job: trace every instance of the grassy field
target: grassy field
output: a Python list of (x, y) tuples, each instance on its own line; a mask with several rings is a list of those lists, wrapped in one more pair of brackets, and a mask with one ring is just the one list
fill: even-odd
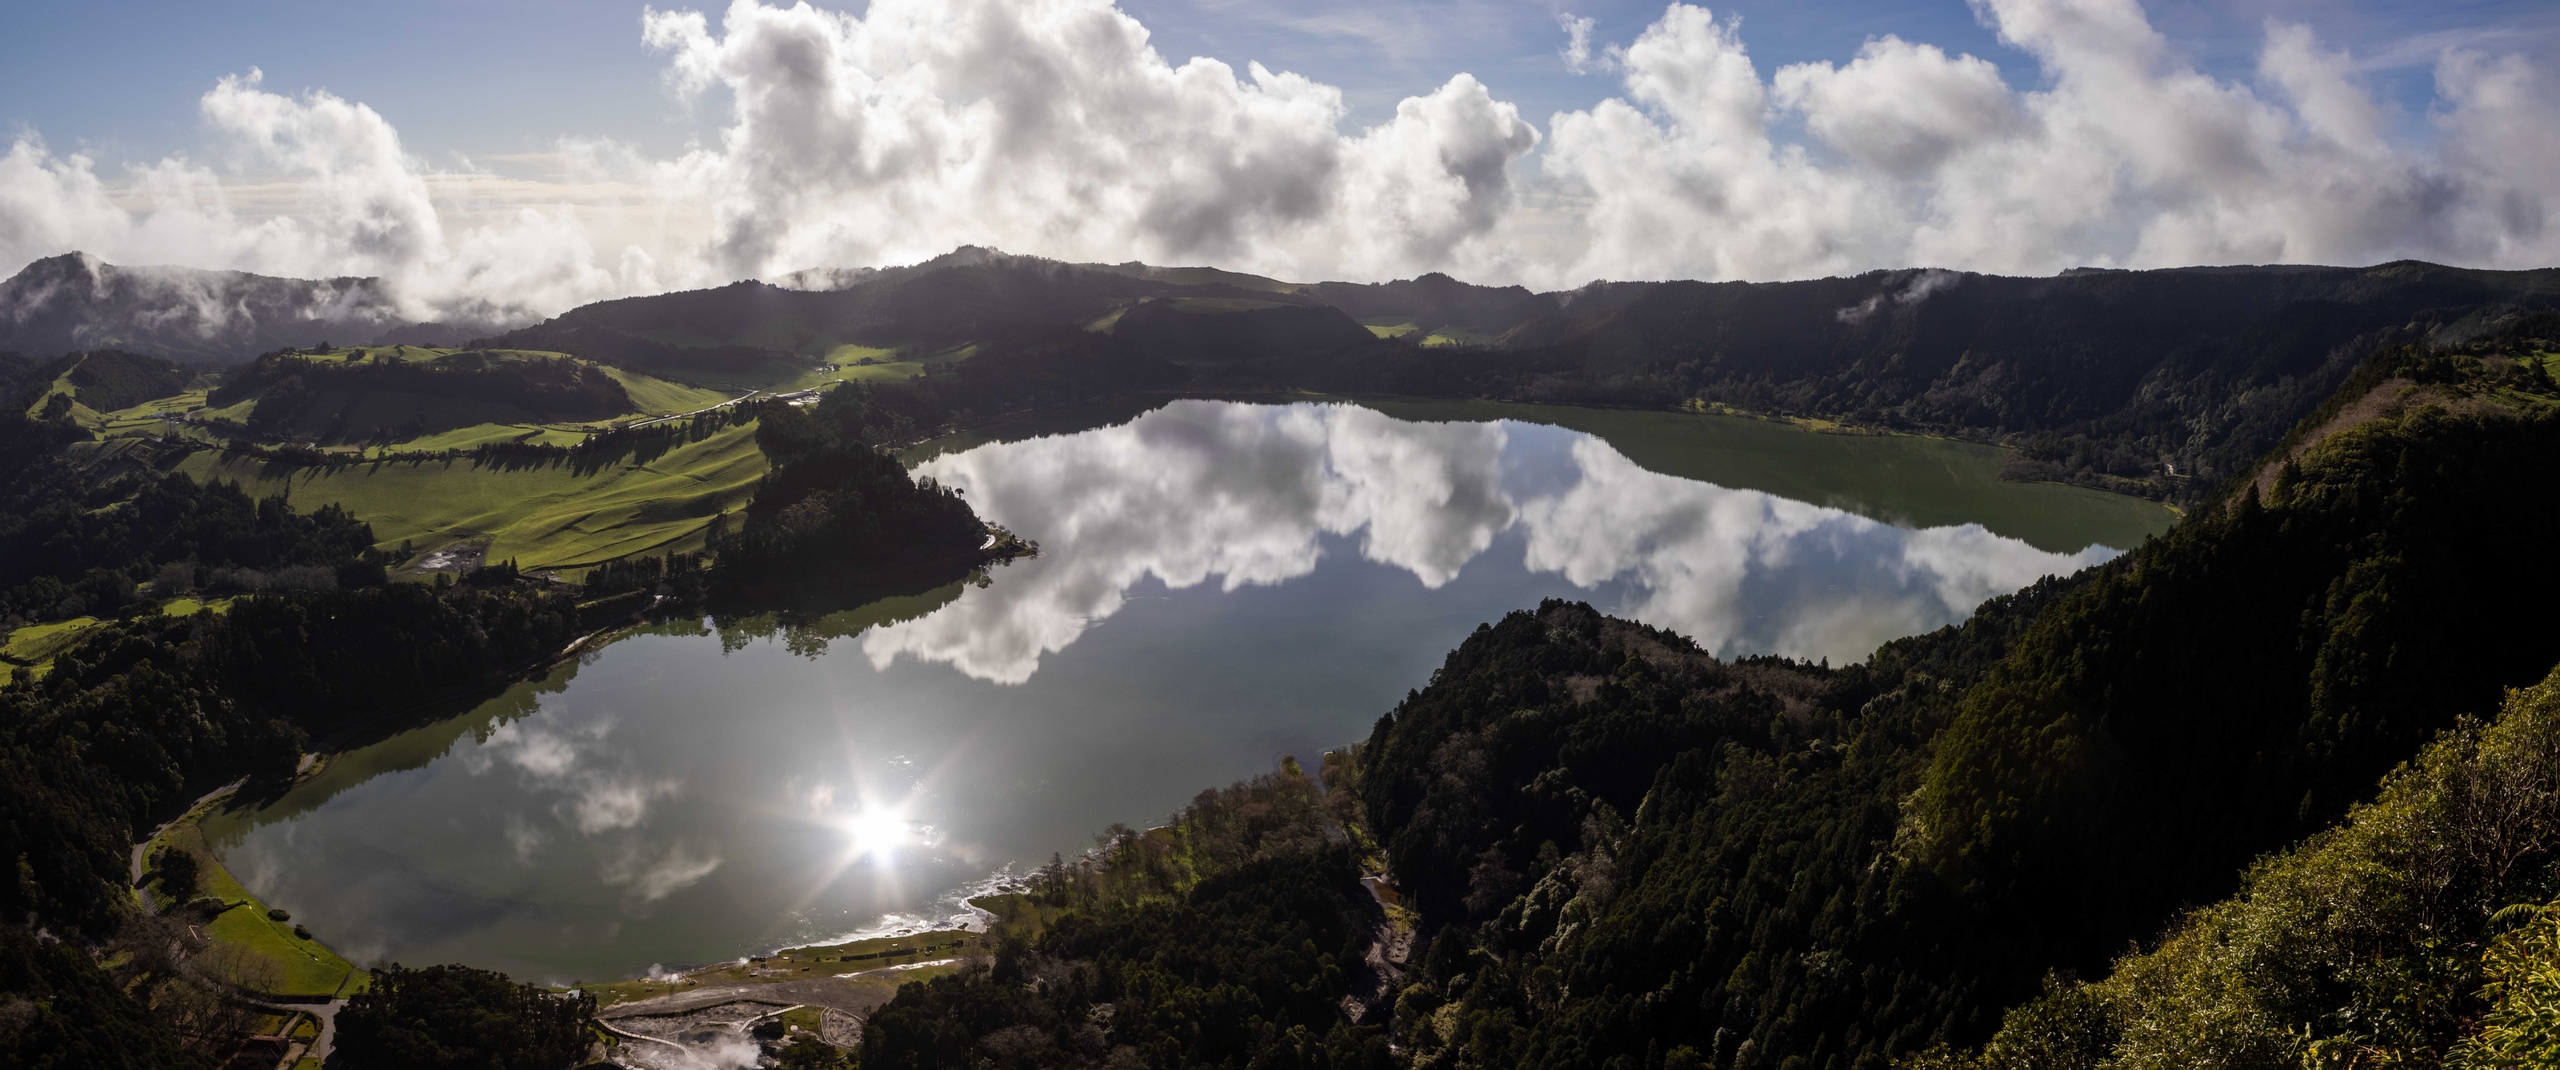
[[(892, 381), (922, 375), (926, 364), (950, 361), (952, 351), (924, 355), (904, 354), (900, 350), (844, 343), (827, 350), (823, 363), (832, 366), (822, 371), (818, 366), (771, 362), (744, 369), (688, 369), (680, 375), (692, 387), (721, 393), (719, 400), (728, 400), (752, 390), (783, 393), (825, 386), (839, 382)], [(857, 363), (865, 358), (876, 362), (868, 366)]]
[(1219, 313), (1257, 310), (1279, 307), (1286, 302), (1261, 299), (1222, 297), (1180, 297), (1172, 300), (1171, 307), (1178, 311)]
[[(394, 391), (323, 390), (286, 431), (291, 436), (322, 437), (333, 429), (404, 426), (413, 420), (423, 422), (422, 433), (382, 446), (336, 445), (333, 451), (367, 455), (388, 448), (406, 450), (468, 449), (485, 443), (514, 440), (569, 446), (600, 430), (626, 420), (691, 412), (723, 403), (744, 392), (680, 383), (618, 368), (598, 366), (622, 386), (632, 399), (631, 412), (587, 421), (543, 420), (533, 413), (505, 403), (418, 395)], [(157, 437), (173, 433), (209, 443), (213, 436), (163, 417), (191, 413), (200, 418), (243, 423), (258, 401), (254, 395), (218, 408), (208, 406), (207, 391), (197, 389), (108, 413), (97, 413), (75, 404), (74, 418), (107, 436)], [(337, 350), (307, 355), (319, 364), (385, 359), (424, 364), (460, 351), (411, 347), (373, 347)], [(558, 357), (555, 352), (495, 351), (502, 357)]]
[(1495, 340), (1495, 336), (1467, 328), (1453, 327), (1444, 327), (1436, 330), (1421, 340), (1419, 344), (1430, 347), (1457, 345), (1480, 345), (1489, 344)]
[[(24, 626), (8, 633), (0, 646), (0, 685), (9, 682), (22, 667), (39, 674), (52, 660), (100, 623), (96, 617), (83, 616), (71, 619)], [(232, 600), (227, 597), (205, 601), (190, 597), (181, 597), (162, 603), (161, 612), (171, 616), (189, 616), (201, 611), (223, 612)]]
[(272, 979), (267, 982), (267, 994), (282, 996), (342, 996), (360, 990), (369, 976), (319, 941), (295, 935), (293, 922), (270, 919), (267, 907), (237, 881), (205, 843), (199, 824), (204, 815), (224, 801), (216, 798), (171, 824), (145, 846), (145, 858), (166, 847), (193, 853), (200, 865), (200, 893), (230, 905), (204, 927), (205, 936), (215, 945), (235, 948), (262, 966)]
[[(524, 568), (576, 569), (634, 553), (697, 549), (712, 517), (742, 507), (767, 467), (748, 427), (731, 428), (658, 457), (582, 475), (566, 466), (490, 467), (465, 459), (444, 461), (387, 460), (368, 465), (299, 469), (203, 450), (183, 460), (177, 469), (197, 479), (233, 479), (257, 494), (285, 493), (302, 509), (338, 503), (372, 524), (383, 548), (411, 543), (421, 550), (468, 540), (486, 540), (490, 561), (514, 558)], [(309, 436), (337, 427), (409, 424), (424, 417), (423, 432), (398, 443), (340, 444), (322, 448), (351, 458), (458, 450), (503, 442), (572, 447), (605, 428), (637, 418), (688, 413), (729, 402), (749, 389), (687, 383), (606, 367), (632, 398), (633, 412), (587, 422), (542, 421), (502, 403), (419, 396), (389, 391), (323, 391), (293, 429)], [(105, 437), (85, 450), (93, 463), (122, 464), (115, 454), (140, 449), (145, 441), (173, 437), (204, 445), (220, 444), (213, 428), (164, 418), (168, 415), (242, 422), (256, 403), (253, 396), (213, 410), (199, 388), (107, 414), (75, 407), (74, 414)], [(964, 359), (970, 351), (952, 350), (909, 361), (855, 365), (854, 360), (896, 355), (889, 350), (841, 346), (843, 366), (829, 371), (794, 370), (783, 380), (757, 382), (750, 389), (797, 390), (840, 381), (904, 378), (922, 373), (925, 363)], [(339, 349), (308, 355), (315, 361), (395, 360), (414, 363), (444, 359), (457, 351), (402, 346)], [(549, 357), (557, 354), (505, 351), (500, 356)]]
[(1408, 318), (1392, 316), (1376, 316), (1357, 320), (1375, 336), (1381, 338), (1399, 338), (1410, 334), (1418, 329), (1418, 325)]
[(100, 623), (96, 618), (83, 616), (69, 619), (25, 626), (10, 632), (0, 650), (7, 660), (0, 662), (0, 684), (9, 683), (21, 670), (40, 675), (53, 658), (79, 640), (80, 636)]
[(371, 524), (381, 547), (396, 547), (407, 541), (420, 550), (473, 538), (489, 538), (488, 560), (515, 559), (523, 569), (579, 568), (635, 553), (695, 548), (713, 516), (743, 507), (768, 467), (749, 426), (729, 428), (639, 465), (626, 463), (588, 476), (562, 465), (502, 468), (465, 461), (386, 462), (321, 469), (284, 469), (259, 460), (197, 452), (178, 466), (193, 478), (235, 480), (255, 494), (285, 493), (303, 510), (335, 502)]
[(605, 373), (621, 383), (632, 398), (637, 412), (645, 415), (660, 416), (691, 412), (727, 401), (737, 395), (704, 387), (678, 383), (617, 368), (605, 367)]
[(1360, 401), (1391, 416), (1412, 420), (1515, 420), (1559, 426), (1594, 435), (1643, 468), (1660, 473), (1831, 506), (1909, 528), (1972, 523), (2052, 552), (2075, 552), (2093, 543), (2126, 550), (2173, 524), (2177, 514), (2156, 502), (2085, 488), (1999, 479), (2008, 452), (1999, 447), (1912, 435), (1832, 434), (1776, 421), (1737, 416), (1485, 402)]

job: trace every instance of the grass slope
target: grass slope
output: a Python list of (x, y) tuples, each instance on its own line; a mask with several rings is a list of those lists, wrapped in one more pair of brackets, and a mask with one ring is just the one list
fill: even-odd
[(145, 846), (146, 859), (163, 848), (176, 848), (196, 856), (200, 870), (200, 895), (219, 899), (228, 906), (202, 930), (217, 947), (230, 947), (265, 965), (272, 977), (267, 994), (279, 996), (340, 996), (361, 990), (367, 975), (318, 940), (295, 936), (293, 922), (270, 919), (267, 908), (228, 871), (204, 840), (199, 821), (223, 800), (210, 800), (168, 826)]
[(728, 428), (700, 442), (685, 444), (644, 465), (625, 465), (584, 477), (563, 464), (506, 469), (467, 462), (389, 462), (324, 469), (279, 470), (265, 462), (200, 452), (187, 458), (179, 469), (196, 478), (236, 480), (256, 494), (285, 493), (303, 510), (335, 502), (371, 524), (382, 547), (410, 542), (420, 549), (466, 539), (489, 537), (488, 560), (514, 559), (524, 568), (576, 568), (635, 553), (690, 547), (715, 515), (742, 507), (768, 468), (750, 426)]
[[(10, 682), (21, 669), (40, 674), (55, 657), (75, 644), (100, 623), (96, 617), (83, 616), (25, 626), (8, 633), (0, 642), (0, 686)], [(169, 616), (187, 616), (208, 609), (218, 613), (228, 608), (230, 598), (218, 598), (209, 602), (183, 596), (164, 603), (161, 610)]]

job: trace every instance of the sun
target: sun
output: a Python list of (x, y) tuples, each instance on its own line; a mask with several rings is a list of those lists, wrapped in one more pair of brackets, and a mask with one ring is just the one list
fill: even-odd
[(885, 808), (870, 808), (841, 818), (837, 823), (853, 853), (885, 863), (902, 847), (915, 841), (912, 825), (903, 812)]

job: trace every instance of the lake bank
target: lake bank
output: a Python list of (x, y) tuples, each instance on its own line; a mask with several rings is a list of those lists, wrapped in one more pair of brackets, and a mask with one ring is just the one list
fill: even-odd
[[(364, 960), (459, 961), (549, 983), (637, 976), (664, 964), (726, 961), (750, 949), (834, 945), (894, 914), (929, 930), (964, 912), (953, 890), (1080, 846), (1114, 822), (1146, 826), (1211, 785), (1354, 741), (1481, 624), (1546, 599), (1579, 600), (1686, 635), (1722, 656), (1855, 660), (1885, 641), (1961, 620), (1984, 599), (2106, 559), (2108, 550), (2054, 553), (1969, 523), (1910, 529), (1841, 508), (1647, 470), (1609, 439), (1547, 422), (1402, 419), (1363, 404), (1264, 405), (1182, 400), (1097, 428), (996, 442), (923, 458), (914, 471), (960, 490), (986, 520), (1041, 543), (1042, 553), (951, 585), (851, 608), (683, 617), (624, 632), (455, 716), (360, 746), (263, 809), (222, 821), (217, 846), (239, 877)], [(1833, 461), (1791, 468), (1838, 484)]]

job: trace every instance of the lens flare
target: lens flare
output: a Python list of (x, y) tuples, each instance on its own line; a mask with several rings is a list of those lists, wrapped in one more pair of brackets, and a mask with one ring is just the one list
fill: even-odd
[(912, 822), (902, 813), (892, 809), (874, 808), (844, 816), (836, 823), (854, 854), (884, 863), (892, 859), (898, 849), (915, 843), (917, 839)]

